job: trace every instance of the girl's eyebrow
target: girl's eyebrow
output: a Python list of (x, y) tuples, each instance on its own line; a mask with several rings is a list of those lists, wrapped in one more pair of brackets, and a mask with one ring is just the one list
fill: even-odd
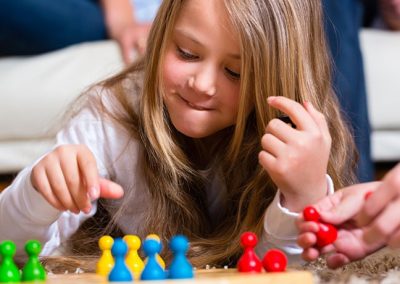
[[(202, 47), (204, 47), (204, 43), (203, 45), (199, 40), (197, 40), (195, 36), (194, 36), (189, 32), (183, 28), (176, 28), (175, 31), (179, 36), (182, 36), (188, 39), (198, 45)], [(240, 54), (230, 53), (229, 52), (228, 56), (236, 60), (240, 60), (241, 58)]]

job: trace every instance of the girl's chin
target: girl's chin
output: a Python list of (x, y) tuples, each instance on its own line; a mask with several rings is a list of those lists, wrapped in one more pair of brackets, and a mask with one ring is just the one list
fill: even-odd
[(188, 128), (187, 126), (176, 124), (174, 124), (174, 127), (182, 134), (188, 137), (196, 139), (204, 138), (214, 134), (207, 131), (200, 129)]

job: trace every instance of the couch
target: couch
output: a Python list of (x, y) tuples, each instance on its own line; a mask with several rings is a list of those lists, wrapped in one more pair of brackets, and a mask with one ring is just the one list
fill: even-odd
[[(111, 41), (96, 42), (80, 44), (39, 56), (27, 57), (4, 58), (0, 59), (0, 174), (13, 173), (18, 171), (46, 152), (51, 146), (54, 140), (54, 136), (61, 121), (62, 115), (72, 101), (84, 90), (94, 83), (122, 69), (123, 65), (117, 45)], [(400, 69), (400, 33), (396, 33), (379, 30), (363, 30), (360, 35), (364, 57), (368, 94), (370, 118), (373, 132), (371, 136), (372, 150), (372, 157), (375, 162), (394, 161), (400, 160), (400, 112), (398, 108), (400, 104)]]

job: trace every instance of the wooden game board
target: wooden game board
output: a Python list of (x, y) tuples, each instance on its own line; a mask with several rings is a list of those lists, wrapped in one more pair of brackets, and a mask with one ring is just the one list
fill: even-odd
[[(239, 273), (234, 269), (210, 269), (206, 270), (199, 270), (195, 272), (195, 278), (187, 280), (174, 280), (152, 281), (141, 281), (135, 280), (134, 283), (150, 283), (183, 284), (209, 284), (213, 283), (222, 284), (291, 284), (296, 283), (309, 284), (313, 283), (313, 277), (311, 273), (306, 271), (292, 271), (280, 273), (271, 273), (249, 274)], [(107, 283), (106, 279), (98, 275), (91, 273), (83, 273), (81, 274), (59, 274), (49, 275), (46, 284), (64, 284), (68, 283), (81, 284), (85, 283), (94, 284)]]

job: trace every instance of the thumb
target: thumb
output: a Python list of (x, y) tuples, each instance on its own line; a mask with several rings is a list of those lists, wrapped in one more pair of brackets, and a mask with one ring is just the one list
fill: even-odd
[(109, 180), (108, 179), (100, 178), (99, 183), (100, 181), (100, 197), (108, 199), (117, 199), (121, 198), (124, 194), (123, 188), (120, 185)]
[(326, 222), (331, 224), (338, 225), (348, 221), (356, 215), (360, 209), (362, 205), (362, 200), (358, 196), (352, 195), (342, 196), (341, 200), (337, 202), (334, 206), (327, 210), (322, 210), (319, 212), (322, 220)]

